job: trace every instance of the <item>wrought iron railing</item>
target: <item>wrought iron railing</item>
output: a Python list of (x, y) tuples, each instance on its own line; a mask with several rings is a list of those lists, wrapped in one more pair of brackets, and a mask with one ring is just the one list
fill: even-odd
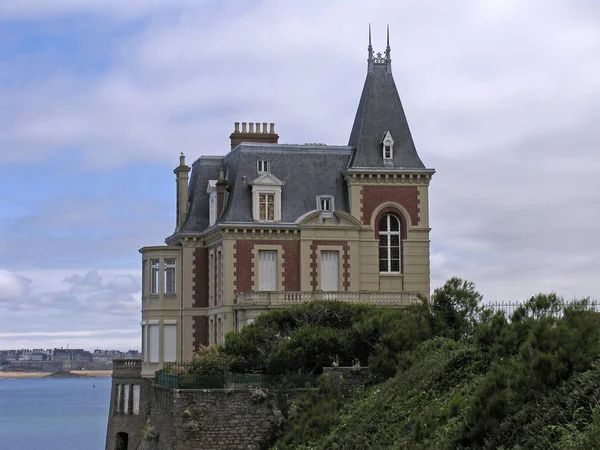
[(348, 292), (344, 291), (338, 292), (326, 292), (274, 291), (272, 292), (255, 292), (241, 293), (236, 295), (235, 304), (242, 306), (283, 306), (301, 303), (314, 300), (335, 300), (352, 303), (369, 303), (382, 306), (407, 306), (411, 304), (421, 302), (417, 293), (401, 292)]
[[(548, 309), (542, 309), (532, 314), (535, 316), (538, 315), (550, 315), (554, 317), (562, 317), (565, 307), (572, 305), (579, 304), (582, 309), (596, 312), (600, 312), (600, 302), (593, 300), (582, 303), (575, 301), (566, 301), (560, 305), (556, 305), (552, 308)], [(491, 302), (489, 303), (483, 303), (481, 306), (493, 312), (504, 312), (506, 316), (510, 318), (515, 312), (519, 308), (525, 305), (526, 302)]]
[(317, 376), (309, 374), (290, 373), (281, 375), (251, 374), (225, 372), (209, 374), (196, 374), (188, 372), (189, 364), (177, 364), (168, 366), (160, 370), (156, 371), (154, 381), (155, 385), (167, 388), (184, 389), (232, 389), (236, 390), (240, 389), (269, 388), (278, 385), (284, 386), (287, 388), (308, 388), (316, 385)]

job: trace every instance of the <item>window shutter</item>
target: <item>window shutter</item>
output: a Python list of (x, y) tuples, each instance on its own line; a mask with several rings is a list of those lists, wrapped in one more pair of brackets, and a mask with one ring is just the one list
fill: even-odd
[(159, 325), (155, 324), (149, 326), (149, 363), (159, 362), (159, 347), (160, 343), (159, 336)]
[(163, 362), (176, 362), (177, 358), (177, 325), (163, 325)]
[(339, 251), (321, 251), (321, 289), (324, 291), (339, 291)]
[(259, 276), (258, 291), (277, 291), (277, 251), (272, 251), (259, 251), (258, 255), (259, 259)]

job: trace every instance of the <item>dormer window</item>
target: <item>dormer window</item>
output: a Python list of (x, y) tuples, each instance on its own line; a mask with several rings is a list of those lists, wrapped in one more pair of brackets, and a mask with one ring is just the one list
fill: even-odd
[(334, 211), (334, 201), (333, 196), (325, 195), (319, 195), (321, 196), (317, 196), (317, 209), (321, 211), (331, 212)]
[(209, 226), (213, 226), (216, 222), (217, 218), (217, 205), (216, 186), (217, 180), (209, 180), (207, 188), (207, 192), (209, 196)]
[(276, 222), (281, 221), (281, 191), (284, 183), (271, 173), (267, 171), (250, 183), (252, 187), (252, 204), (253, 220), (259, 222)]
[(389, 165), (393, 164), (393, 149), (394, 141), (389, 131), (386, 131), (381, 141), (383, 153), (383, 158), (384, 164)]
[(269, 161), (267, 160), (257, 160), (257, 169), (258, 173), (265, 173), (269, 172)]

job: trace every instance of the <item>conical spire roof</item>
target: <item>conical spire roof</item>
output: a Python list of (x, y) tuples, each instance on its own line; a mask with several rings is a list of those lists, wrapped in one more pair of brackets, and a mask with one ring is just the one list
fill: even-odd
[[(351, 168), (397, 168), (420, 169), (425, 167), (417, 153), (399, 95), (391, 72), (391, 53), (389, 45), (389, 28), (385, 55), (378, 53), (374, 56), (370, 40), (370, 26), (369, 28), (368, 69), (366, 78), (348, 145), (356, 148), (351, 164)], [(393, 151), (393, 158), (384, 163), (382, 140), (388, 131), (394, 140)]]

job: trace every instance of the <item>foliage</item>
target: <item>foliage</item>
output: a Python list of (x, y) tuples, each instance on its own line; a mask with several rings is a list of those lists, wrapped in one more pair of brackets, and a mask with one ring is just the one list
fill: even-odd
[(444, 329), (444, 335), (457, 340), (470, 337), (473, 335), (478, 318), (482, 311), (480, 304), (483, 297), (475, 288), (475, 283), (454, 277), (445, 282), (443, 287), (435, 289), (432, 298), (432, 310), (434, 314), (439, 320)]
[(284, 450), (302, 448), (301, 445), (309, 444), (321, 436), (339, 422), (339, 411), (343, 403), (344, 398), (339, 377), (326, 374), (320, 377), (317, 389), (312, 389), (306, 398), (293, 405), (289, 419), (284, 422), (282, 436), (272, 448), (279, 450)]
[[(453, 278), (433, 294), (431, 310), (422, 304), (402, 310), (362, 310), (360, 314), (344, 313), (354, 321), (335, 321), (332, 314), (313, 324), (295, 319), (292, 311), (264, 320), (279, 337), (272, 346), (264, 365), (271, 370), (278, 362), (287, 369), (317, 370), (335, 355), (347, 360), (355, 355), (362, 363), (366, 358), (378, 384), (373, 384), (348, 399), (333, 389), (317, 389), (306, 401), (292, 406), (281, 437), (273, 446), (277, 449), (352, 449), (373, 448), (500, 449), (517, 448), (540, 449), (600, 448), (600, 335), (600, 315), (590, 308), (589, 300), (567, 303), (555, 294), (539, 294), (526, 302), (511, 315), (487, 310), (479, 304), (481, 297), (473, 283)], [(299, 315), (306, 320), (316, 317), (306, 310)]]
[(231, 370), (232, 367), (238, 363), (239, 359), (237, 356), (225, 353), (214, 347), (206, 347), (195, 353), (192, 362), (186, 367), (188, 374), (193, 375), (206, 375), (220, 373)]

